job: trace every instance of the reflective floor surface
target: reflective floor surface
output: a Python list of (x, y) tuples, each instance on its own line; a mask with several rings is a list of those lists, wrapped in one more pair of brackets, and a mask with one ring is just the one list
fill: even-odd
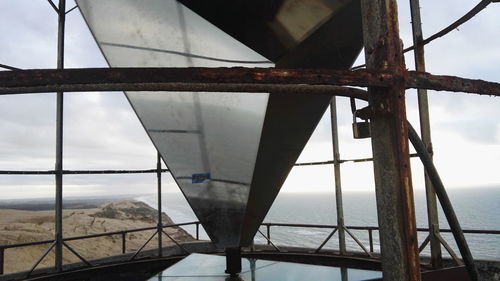
[(242, 271), (237, 279), (230, 279), (228, 275), (224, 273), (226, 265), (224, 256), (220, 256), (201, 254), (192, 254), (148, 280), (155, 281), (177, 281), (200, 280), (212, 281), (229, 280), (260, 281), (266, 280), (281, 281), (295, 281), (312, 280), (321, 281), (325, 280), (334, 281), (344, 281), (367, 280), (381, 277), (382, 273), (378, 271), (374, 271), (313, 265), (252, 259), (242, 258)]

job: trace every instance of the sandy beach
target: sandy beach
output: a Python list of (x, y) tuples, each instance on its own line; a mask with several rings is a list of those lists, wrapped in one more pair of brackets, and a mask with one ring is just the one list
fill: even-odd
[[(157, 222), (157, 211), (142, 202), (130, 200), (122, 200), (104, 204), (96, 208), (72, 209), (63, 209), (63, 229), (64, 237), (68, 237), (155, 226)], [(1, 245), (54, 239), (54, 210), (20, 210), (21, 206), (15, 209), (0, 209), (0, 241)], [(121, 235), (116, 235), (66, 242), (86, 259), (92, 259), (120, 254), (122, 250), (122, 244)], [(50, 244), (39, 245), (5, 250), (5, 273), (29, 270)], [(126, 244), (127, 252), (136, 251), (153, 234), (154, 230), (130, 233), (126, 235)], [(192, 236), (182, 229), (175, 227), (164, 230), (177, 241), (185, 241), (194, 240)], [(77, 257), (64, 247), (63, 262), (68, 263), (79, 261)], [(54, 265), (54, 251), (52, 250), (38, 267), (50, 266)], [(158, 247), (156, 237), (148, 243), (145, 249)], [(163, 212), (163, 224), (172, 224), (171, 219)], [(162, 235), (163, 245), (173, 244), (166, 235)]]

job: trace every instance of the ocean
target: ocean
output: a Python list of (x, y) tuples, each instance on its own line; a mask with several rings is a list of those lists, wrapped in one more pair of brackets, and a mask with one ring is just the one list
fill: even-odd
[[(280, 193), (263, 222), (309, 224), (336, 224), (335, 196), (333, 192), (326, 192), (322, 193)], [(449, 189), (448, 193), (463, 229), (500, 230), (500, 188), (467, 188), (462, 189)], [(345, 222), (346, 226), (377, 226), (376, 204), (374, 191), (344, 191), (343, 197)], [(324, 229), (281, 227), (271, 227), (271, 240), (277, 245), (312, 247), (318, 247), (331, 231), (331, 229)], [(470, 246), (473, 256), (477, 259), (491, 259), (500, 260), (500, 235), (484, 234), (465, 234), (466, 238)], [(163, 209), (172, 219), (176, 223), (196, 221), (196, 217), (181, 194), (168, 192), (163, 194), (162, 203)], [(417, 219), (417, 227), (427, 227), (425, 196), (424, 191), (416, 190), (415, 195), (415, 204)], [(368, 249), (369, 245), (368, 232), (364, 230), (350, 230)], [(156, 208), (157, 202), (156, 195), (146, 195), (136, 198)], [(362, 251), (355, 241), (346, 234), (347, 250)], [(442, 233), (443, 238), (449, 243), (456, 253), (459, 253), (451, 233)], [(338, 249), (338, 237), (336, 233), (324, 248)], [(444, 214), (440, 211), (440, 228), (448, 228)], [(378, 234), (375, 230), (373, 237), (375, 251), (379, 250)], [(265, 239), (257, 233), (255, 243), (265, 243)], [(425, 239), (426, 233), (420, 232), (419, 237), (419, 244)], [(195, 228), (189, 226), (185, 229), (193, 235)], [(429, 246), (423, 251), (423, 255), (430, 255)], [(199, 235), (201, 239), (209, 239), (203, 232)], [(265, 227), (261, 227), (261, 231), (265, 234)], [(443, 254), (447, 255), (446, 251), (443, 247)]]

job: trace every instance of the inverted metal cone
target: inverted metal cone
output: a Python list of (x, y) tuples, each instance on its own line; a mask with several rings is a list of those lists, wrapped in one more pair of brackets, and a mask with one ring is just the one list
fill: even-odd
[[(127, 91), (126, 95), (148, 134), (165, 161), (178, 185), (211, 239), (218, 247), (229, 248), (248, 245), (268, 211), (285, 179), (327, 107), (331, 97), (306, 95), (222, 93), (132, 92)], [(153, 0), (145, 1), (123, 0), (77, 0), (79, 8), (110, 65), (115, 66), (235, 66), (227, 60), (266, 61), (263, 57), (225, 33), (228, 27), (237, 28), (241, 26), (240, 18), (231, 16), (223, 23), (235, 23), (223, 26), (217, 20), (224, 16), (210, 15), (211, 9), (195, 9), (196, 14), (175, 1)], [(346, 68), (353, 62), (360, 49), (360, 32), (344, 37), (338, 31), (339, 19), (352, 20), (356, 5), (345, 5), (346, 1), (334, 10), (326, 10), (318, 14), (321, 20), (307, 19), (309, 30), (296, 30), (297, 22), (290, 20), (294, 12), (293, 6), (285, 1), (264, 18), (257, 12), (253, 19), (265, 25), (275, 19), (291, 24), (287, 31), (295, 41), (282, 48), (278, 45), (284, 33), (280, 31), (272, 34), (269, 47), (258, 49), (250, 38), (250, 43), (228, 32), (239, 40), (277, 62), (277, 66), (295, 67), (322, 60), (314, 56), (305, 56), (308, 48), (316, 47), (327, 36), (339, 39), (331, 68)], [(214, 1), (213, 5), (229, 4), (233, 1)], [(219, 28), (213, 25), (198, 15), (208, 18)], [(279, 53), (282, 61), (270, 55)], [(242, 35), (250, 31), (244, 30), (237, 34)], [(345, 7), (354, 7), (350, 13)], [(204, 2), (188, 1), (193, 4)]]

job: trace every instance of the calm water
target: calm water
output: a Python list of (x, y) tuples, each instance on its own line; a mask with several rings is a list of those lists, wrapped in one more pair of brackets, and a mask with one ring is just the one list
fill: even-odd
[[(319, 224), (336, 224), (335, 198), (333, 193), (283, 193), (278, 196), (264, 221), (269, 222)], [(448, 193), (463, 229), (500, 229), (500, 188), (485, 188), (483, 189), (450, 189)], [(343, 197), (345, 222), (347, 226), (377, 226), (376, 207), (374, 192), (345, 192)], [(291, 245), (311, 247), (318, 247), (332, 230), (323, 229), (271, 227), (271, 240), (278, 245)], [(489, 235), (465, 234), (470, 245), (474, 257), (479, 258), (500, 260), (500, 235)], [(175, 222), (195, 221), (196, 218), (181, 194), (165, 193), (162, 201), (164, 210)], [(424, 191), (416, 191), (415, 198), (418, 227), (427, 227), (425, 196)], [(368, 231), (359, 231), (351, 230), (368, 249)], [(155, 207), (156, 203), (156, 195), (137, 198)], [(325, 248), (338, 248), (338, 236), (334, 235)], [(442, 235), (454, 249), (458, 252), (451, 234), (443, 233)], [(349, 250), (361, 250), (354, 241), (348, 236), (347, 241)], [(440, 216), (441, 228), (448, 228), (445, 217), (441, 211)], [(374, 231), (375, 249), (378, 250), (378, 233)], [(426, 233), (419, 233), (419, 241), (424, 241)], [(258, 235), (255, 240), (262, 243), (266, 241)], [(186, 229), (194, 234), (194, 227)], [(429, 254), (428, 247), (423, 252)], [(202, 233), (201, 238), (207, 238)], [(260, 229), (265, 233), (265, 228)]]

